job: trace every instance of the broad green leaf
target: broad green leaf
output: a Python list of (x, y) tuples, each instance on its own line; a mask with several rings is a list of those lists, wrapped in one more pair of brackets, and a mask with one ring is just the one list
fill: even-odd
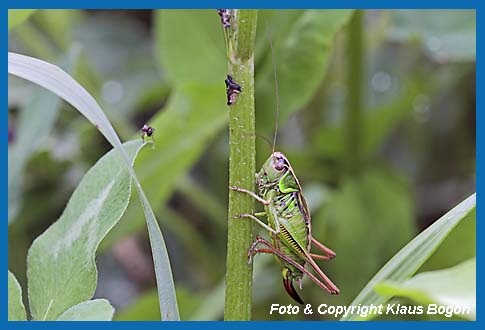
[(375, 291), (386, 299), (396, 296), (409, 298), (419, 304), (426, 305), (434, 303), (440, 305), (445, 306), (470, 308), (470, 313), (460, 315), (468, 319), (474, 320), (476, 316), (476, 259), (474, 258), (453, 267), (445, 269), (420, 273), (409, 279), (402, 282), (394, 281), (385, 281), (378, 284), (374, 287)]
[[(21, 108), (14, 141), (9, 145), (8, 156), (8, 196), (9, 200), (8, 215), (9, 224), (14, 219), (21, 205), (21, 188), (24, 168), (31, 154), (37, 150), (43, 141), (48, 135), (51, 130), (60, 111), (61, 101), (59, 97), (49, 91), (45, 90), (36, 89), (25, 106)], [(62, 61), (61, 66), (66, 68), (68, 72), (72, 71), (78, 59), (79, 51), (77, 48), (71, 50), (66, 59)]]
[(226, 63), (225, 46), (223, 30), (217, 11), (213, 10), (160, 10), (155, 13), (155, 36), (158, 44), (157, 55), (162, 68), (170, 80), (177, 82), (195, 81), (209, 84), (218, 82), (223, 90), (226, 71)]
[(8, 28), (9, 30), (22, 23), (30, 17), (36, 10), (34, 9), (9, 9), (8, 12)]
[(395, 10), (391, 12), (391, 26), (389, 30), (389, 37), (396, 41), (420, 40), (425, 51), (434, 59), (438, 61), (474, 61), (476, 56), (476, 10)]
[(113, 317), (114, 311), (113, 307), (108, 300), (104, 299), (96, 299), (94, 300), (85, 301), (74, 306), (70, 308), (60, 315), (57, 319), (57, 321), (111, 321)]
[[(401, 176), (384, 168), (380, 168), (362, 174), (361, 176), (343, 181), (339, 189), (329, 194), (321, 214), (317, 213), (312, 224), (312, 235), (329, 246), (337, 253), (337, 258), (324, 265), (337, 286), (345, 284), (340, 295), (332, 298), (332, 304), (348, 304), (351, 300), (382, 265), (408, 241), (414, 236), (414, 215), (413, 202), (409, 185)], [(388, 238), (391, 232), (392, 239)]]
[[(298, 110), (306, 105), (314, 95), (326, 72), (336, 33), (345, 25), (351, 15), (352, 10), (305, 10), (294, 20), (289, 20), (292, 24), (290, 29), (284, 27), (284, 37), (278, 35), (278, 26), (271, 28), (271, 34), (275, 36), (273, 46), (278, 78), (280, 114), (281, 122), (284, 122), (290, 113)], [(269, 124), (274, 122), (274, 113), (276, 106), (274, 72), (271, 56), (267, 55), (262, 66), (256, 69), (256, 103), (258, 118), (258, 125), (265, 127), (274, 126)], [(295, 16), (293, 11), (282, 11), (277, 14)]]
[[(131, 176), (118, 151), (112, 150), (99, 160), (86, 174), (74, 192), (59, 220), (51, 226), (33, 242), (28, 254), (27, 263), (28, 289), (31, 313), (34, 320), (50, 320), (55, 319), (62, 313), (72, 306), (89, 299), (93, 296), (97, 282), (97, 272), (95, 262), (95, 254), (99, 243), (107, 233), (119, 220), (128, 206), (131, 190)], [(142, 141), (132, 141), (124, 145), (127, 154), (132, 164), (142, 146)]]
[[(473, 194), (455, 207), (417, 236), (388, 261), (367, 284), (350, 305), (355, 306), (360, 304), (365, 305), (385, 303), (387, 300), (375, 292), (373, 288), (378, 284), (384, 281), (394, 281), (401, 282), (411, 277), (434, 252), (443, 241), (456, 226), (460, 222), (464, 219), (475, 216), (476, 200), (476, 194)], [(343, 320), (353, 320), (355, 316), (350, 315), (341, 319)]]
[(164, 320), (178, 320), (179, 317), (172, 274), (168, 255), (163, 237), (154, 214), (126, 153), (121, 144), (120, 140), (103, 111), (92, 96), (69, 75), (58, 67), (38, 59), (9, 52), (8, 57), (8, 72), (12, 74), (35, 83), (58, 95), (73, 106), (91, 122), (120, 153), (134, 181), (144, 212), (149, 234), (159, 295), (161, 313)]
[[(166, 108), (154, 117), (150, 124), (155, 130), (153, 147), (157, 151), (150, 153), (142, 153), (136, 165), (136, 169), (151, 204), (162, 207), (173, 191), (178, 179), (182, 177), (202, 155), (208, 144), (224, 126), (228, 119), (224, 89), (216, 85), (192, 83), (180, 83), (171, 98)], [(105, 241), (102, 242), (104, 247), (121, 237), (140, 229), (142, 224), (138, 204), (132, 204), (128, 209), (126, 217), (129, 221), (123, 222), (113, 230)]]
[(19, 321), (26, 320), (26, 313), (25, 308), (23, 304), (22, 297), (22, 290), (20, 285), (14, 275), (8, 270), (8, 321)]

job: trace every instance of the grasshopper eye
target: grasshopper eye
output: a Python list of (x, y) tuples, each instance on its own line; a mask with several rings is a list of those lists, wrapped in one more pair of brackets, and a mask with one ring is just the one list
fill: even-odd
[(283, 159), (279, 158), (278, 157), (276, 164), (275, 163), (274, 167), (277, 171), (281, 171), (285, 168), (284, 161)]

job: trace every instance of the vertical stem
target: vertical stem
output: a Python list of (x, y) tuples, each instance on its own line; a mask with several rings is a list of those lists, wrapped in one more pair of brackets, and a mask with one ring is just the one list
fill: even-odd
[(348, 47), (349, 61), (347, 83), (349, 87), (345, 128), (344, 132), (345, 136), (345, 147), (346, 145), (345, 164), (346, 174), (354, 175), (358, 173), (362, 165), (363, 119), (363, 106), (362, 102), (363, 94), (363, 61), (364, 61), (362, 24), (363, 10), (356, 10), (351, 20), (349, 28)]
[[(231, 26), (228, 30), (228, 70), (234, 81), (241, 86), (242, 90), (235, 103), (230, 106), (229, 130), (230, 134), (229, 143), (230, 148), (229, 179), (230, 186), (236, 186), (248, 189), (254, 190), (255, 157), (255, 118), (254, 95), (254, 45), (256, 30), (257, 10), (232, 10)], [(252, 272), (252, 265), (248, 265), (247, 258), (247, 252), (252, 240), (252, 221), (248, 219), (234, 219), (234, 215), (245, 213), (254, 213), (254, 201), (249, 195), (229, 191), (228, 232), (226, 274), (225, 320), (249, 320), (251, 316)]]

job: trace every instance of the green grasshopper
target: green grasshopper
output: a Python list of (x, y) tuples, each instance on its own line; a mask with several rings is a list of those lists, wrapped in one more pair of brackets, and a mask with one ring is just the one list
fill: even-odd
[[(339, 290), (318, 266), (314, 259), (329, 260), (337, 256), (334, 252), (313, 237), (311, 231), (311, 217), (297, 177), (288, 159), (283, 153), (274, 151), (276, 142), (279, 106), (278, 105), (278, 88), (276, 76), (276, 68), (274, 68), (275, 76), (276, 103), (276, 126), (273, 144), (273, 152), (256, 175), (256, 185), (258, 189), (258, 193), (238, 187), (230, 187), (232, 190), (248, 194), (264, 205), (264, 212), (253, 214), (241, 214), (234, 217), (239, 218), (251, 218), (270, 232), (271, 243), (258, 235), (250, 247), (248, 253), (248, 263), (252, 262), (252, 257), (259, 253), (267, 253), (274, 254), (281, 267), (284, 287), (289, 295), (300, 304), (304, 303), (293, 286), (294, 279), (302, 290), (302, 277), (306, 275), (321, 288), (332, 294), (339, 294)], [(324, 255), (311, 253), (312, 244), (324, 254)], [(307, 264), (314, 270), (318, 277), (306, 269)], [(267, 216), (267, 224), (258, 218), (258, 216)], [(273, 57), (273, 51), (270, 39), (271, 52)], [(257, 247), (261, 245), (265, 247)]]
[[(270, 232), (271, 243), (258, 235), (249, 249), (248, 256), (250, 264), (254, 255), (258, 253), (267, 253), (274, 254), (281, 265), (281, 269), (284, 287), (290, 296), (300, 304), (304, 303), (293, 286), (294, 279), (302, 289), (302, 276), (306, 275), (321, 288), (332, 294), (338, 294), (339, 290), (324, 273), (313, 259), (329, 260), (337, 255), (330, 249), (315, 239), (311, 233), (311, 217), (299, 183), (294, 171), (286, 157), (280, 152), (273, 152), (256, 175), (256, 184), (258, 188), (259, 194), (239, 187), (229, 187), (233, 190), (248, 194), (264, 205), (264, 212), (254, 214), (241, 214), (236, 216), (240, 218), (251, 218)], [(314, 254), (310, 252), (312, 244), (324, 253), (324, 255)], [(304, 267), (308, 264), (317, 273), (319, 279)], [(268, 218), (268, 225), (257, 217), (264, 215)], [(261, 243), (265, 248), (257, 248)]]

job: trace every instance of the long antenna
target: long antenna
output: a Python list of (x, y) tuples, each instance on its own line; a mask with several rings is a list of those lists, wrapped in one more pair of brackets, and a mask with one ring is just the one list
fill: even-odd
[(275, 129), (273, 143), (272, 153), (276, 152), (275, 151), (275, 148), (277, 136), (278, 129), (279, 111), (279, 103), (278, 84), (276, 66), (272, 42), (269, 32), (269, 30), (266, 30), (271, 52), (271, 56), (273, 65), (274, 74), (275, 86), (276, 102)]

